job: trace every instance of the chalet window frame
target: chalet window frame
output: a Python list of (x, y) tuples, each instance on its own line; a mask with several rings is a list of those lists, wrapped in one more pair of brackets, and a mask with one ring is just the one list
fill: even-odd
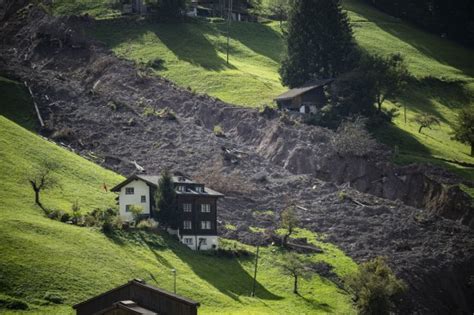
[(201, 186), (196, 186), (195, 189), (196, 192), (204, 192), (204, 188)]
[(185, 212), (192, 212), (192, 204), (190, 203), (183, 203), (182, 208), (184, 213)]
[(207, 247), (207, 238), (199, 238), (199, 244), (202, 245), (206, 245)]
[(130, 208), (134, 205), (128, 204), (126, 205), (125, 206), (125, 212), (129, 213), (130, 212), (131, 212)]
[(201, 230), (211, 230), (212, 228), (212, 221), (207, 220), (203, 220), (202, 222), (201, 220)]
[(146, 195), (141, 195), (140, 200), (141, 198), (141, 203), (146, 203), (147, 201)]
[(134, 195), (134, 187), (125, 187), (125, 195)]
[(184, 220), (183, 223), (183, 229), (186, 230), (191, 230), (192, 228), (192, 221), (190, 220)]
[(183, 239), (183, 243), (186, 245), (193, 245), (193, 238), (191, 237), (184, 237)]
[(211, 211), (211, 205), (207, 203), (205, 204), (201, 204), (201, 212), (204, 213), (210, 213)]

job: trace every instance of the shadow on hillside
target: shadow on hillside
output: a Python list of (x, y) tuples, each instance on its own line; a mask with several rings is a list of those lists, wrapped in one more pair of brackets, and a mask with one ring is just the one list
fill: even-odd
[[(363, 8), (369, 5), (352, 5), (350, 10), (372, 22), (385, 31), (411, 46), (423, 54), (441, 63), (457, 69), (462, 73), (469, 76), (474, 76), (474, 63), (467, 49), (458, 44), (442, 38), (434, 34), (422, 30), (406, 21), (395, 23), (391, 21), (387, 24), (387, 19), (372, 19), (370, 15)], [(454, 54), (451, 48), (444, 45), (457, 45)], [(465, 49), (465, 56), (463, 53)]]
[[(280, 34), (269, 26), (258, 23), (244, 22), (240, 22), (238, 23), (233, 23), (230, 32), (230, 37), (234, 40), (238, 41), (248, 48), (256, 53), (256, 54), (264, 56), (280, 64), (283, 50), (283, 42)], [(225, 35), (227, 31), (225, 25), (219, 25), (218, 29)]]
[[(240, 301), (240, 296), (249, 296), (252, 288), (253, 279), (247, 271), (242, 267), (237, 258), (218, 257), (214, 256), (210, 253), (202, 253), (193, 251), (181, 245), (177, 246), (170, 246), (174, 253), (185, 263), (191, 268), (196, 275), (213, 286), (222, 293), (228, 296), (236, 301)], [(265, 300), (279, 300), (283, 298), (276, 295), (269, 291), (257, 281), (256, 286), (256, 297)]]
[(390, 146), (392, 149), (396, 146), (399, 148), (400, 152), (408, 151), (411, 152), (416, 152), (421, 155), (427, 155), (427, 156), (431, 154), (428, 148), (420, 142), (412, 135), (408, 132), (392, 124), (385, 124), (373, 131), (378, 141)]
[(220, 57), (217, 52), (216, 47), (203, 35), (209, 33), (214, 35), (215, 31), (206, 25), (202, 25), (195, 23), (179, 23), (175, 24), (155, 24), (150, 30), (154, 32), (164, 45), (179, 59), (201, 67), (208, 70), (219, 71), (226, 69), (236, 69), (231, 65), (227, 65), (226, 60)]

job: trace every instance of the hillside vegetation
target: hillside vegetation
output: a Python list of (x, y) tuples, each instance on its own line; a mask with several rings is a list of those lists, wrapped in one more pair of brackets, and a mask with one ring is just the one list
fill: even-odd
[[(193, 252), (168, 236), (148, 233), (142, 231), (128, 232), (120, 231), (107, 235), (94, 228), (78, 227), (46, 218), (41, 210), (35, 205), (33, 192), (26, 179), (27, 170), (38, 167), (40, 160), (45, 158), (58, 163), (60, 167), (56, 174), (62, 187), (43, 193), (42, 200), (45, 207), (70, 211), (73, 202), (78, 199), (83, 213), (99, 208), (113, 207), (115, 203), (115, 194), (103, 190), (103, 183), (110, 187), (121, 181), (123, 177), (102, 168), (30, 132), (0, 115), (0, 179), (2, 183), (0, 213), (0, 301), (13, 298), (27, 302), (31, 308), (27, 313), (72, 314), (71, 305), (134, 278), (144, 279), (149, 283), (168, 290), (173, 289), (172, 267), (178, 271), (177, 292), (201, 302), (200, 314), (286, 314), (291, 313), (310, 314), (331, 312), (349, 314), (354, 313), (350, 298), (333, 283), (316, 275), (311, 281), (301, 281), (301, 297), (291, 293), (291, 278), (282, 275), (274, 263), (276, 254), (273, 248), (264, 248), (261, 252), (261, 259), (256, 298), (249, 297), (253, 271), (253, 257), (229, 258)], [(313, 261), (325, 261), (334, 266), (334, 271), (340, 276), (353, 272), (357, 265), (333, 245), (322, 242), (309, 231), (300, 231), (312, 236), (311, 241), (325, 249), (325, 253), (312, 256)], [(45, 301), (46, 295), (58, 295), (64, 299), (64, 304), (57, 305)], [(255, 248), (224, 240), (230, 247), (237, 246), (254, 252)], [(30, 103), (14, 103), (15, 108), (26, 112)], [(14, 313), (1, 308), (2, 313)], [(2, 80), (10, 85), (14, 82)], [(6, 108), (2, 102), (1, 111)]]
[[(343, 5), (348, 12), (357, 42), (364, 49), (370, 52), (385, 55), (396, 52), (403, 53), (413, 80), (397, 100), (390, 100), (385, 103), (385, 109), (397, 107), (399, 115), (394, 120), (394, 125), (382, 128), (376, 132), (378, 138), (399, 152), (396, 161), (400, 163), (419, 162), (428, 162), (444, 166), (473, 181), (474, 172), (472, 167), (462, 166), (455, 162), (474, 163), (474, 158), (469, 156), (470, 149), (467, 145), (451, 140), (452, 125), (457, 109), (474, 103), (474, 60), (472, 51), (452, 42), (420, 30), (398, 19), (382, 13), (358, 0), (346, 0)], [(261, 24), (240, 22), (232, 24), (230, 35), (230, 65), (226, 64), (226, 25), (197, 21), (192, 23), (162, 24), (142, 22), (132, 27), (121, 27), (125, 20), (99, 21), (90, 32), (105, 43), (118, 55), (143, 64), (160, 59), (160, 67), (155, 72), (181, 85), (202, 93), (207, 93), (228, 102), (253, 107), (271, 103), (273, 98), (286, 89), (279, 82), (278, 67), (284, 47), (283, 38), (278, 23)], [(428, 113), (437, 117), (442, 123), (418, 134), (418, 126), (412, 119), (419, 113)]]

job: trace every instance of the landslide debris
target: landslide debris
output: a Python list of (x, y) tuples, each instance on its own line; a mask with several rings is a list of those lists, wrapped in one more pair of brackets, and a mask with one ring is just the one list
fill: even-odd
[[(41, 132), (86, 157), (125, 175), (136, 171), (131, 161), (135, 161), (151, 174), (166, 168), (180, 171), (203, 181), (227, 195), (220, 205), (219, 219), (221, 232), (252, 243), (248, 227), (273, 228), (277, 222), (279, 211), (290, 202), (298, 203), (298, 214), (304, 227), (323, 234), (359, 262), (380, 255), (388, 256), (393, 269), (410, 285), (410, 291), (400, 305), (400, 313), (468, 313), (474, 311), (474, 289), (469, 280), (474, 274), (474, 237), (472, 204), (464, 193), (430, 178), (421, 166), (396, 167), (390, 163), (390, 153), (381, 145), (368, 156), (340, 156), (332, 145), (337, 134), (327, 129), (303, 125), (285, 115), (267, 109), (263, 112), (236, 107), (205, 95), (200, 95), (178, 87), (165, 79), (153, 76), (145, 69), (137, 68), (132, 62), (119, 59), (101, 44), (85, 37), (87, 27), (96, 22), (87, 17), (67, 17), (53, 18), (31, 5), (1, 22), (0, 33), (0, 71), (30, 86), (47, 126)], [(218, 137), (212, 130), (219, 125), (226, 137)], [(224, 230), (227, 222), (237, 226), (237, 232)], [(256, 215), (256, 211), (274, 210), (274, 215)]]

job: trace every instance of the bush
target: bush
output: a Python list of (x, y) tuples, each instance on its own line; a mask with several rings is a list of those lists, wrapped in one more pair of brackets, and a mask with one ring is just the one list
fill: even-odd
[(61, 304), (64, 302), (64, 298), (58, 293), (52, 292), (46, 292), (44, 297), (44, 301), (45, 300), (55, 304)]
[(64, 211), (60, 210), (51, 210), (48, 214), (48, 218), (52, 219), (53, 220), (60, 220), (63, 216), (65, 214)]
[(60, 221), (64, 223), (70, 221), (71, 219), (71, 215), (67, 213), (63, 213), (61, 217), (60, 216)]
[(154, 230), (158, 227), (158, 223), (154, 220), (150, 218), (150, 219), (143, 220), (139, 222), (136, 226), (137, 229), (140, 229), (150, 231)]
[(215, 125), (213, 129), (213, 133), (218, 137), (225, 137), (225, 133), (223, 131), (222, 127), (219, 125)]
[(366, 156), (375, 151), (377, 147), (377, 143), (365, 127), (366, 119), (358, 117), (353, 121), (344, 121), (338, 128), (336, 134), (331, 141), (334, 151), (341, 155)]
[(161, 70), (165, 69), (164, 64), (165, 62), (166, 61), (160, 58), (156, 58), (149, 61), (148, 60), (147, 66), (155, 70)]
[(356, 304), (360, 311), (360, 314), (371, 315), (379, 315), (390, 314), (394, 307), (394, 299), (406, 291), (406, 284), (401, 280), (397, 279), (395, 275), (387, 263), (386, 258), (378, 257), (361, 264), (357, 273), (346, 278), (346, 284), (351, 292), (355, 295)]
[(0, 309), (3, 308), (17, 310), (28, 310), (29, 308), (28, 304), (22, 300), (14, 298), (7, 296), (0, 296)]

